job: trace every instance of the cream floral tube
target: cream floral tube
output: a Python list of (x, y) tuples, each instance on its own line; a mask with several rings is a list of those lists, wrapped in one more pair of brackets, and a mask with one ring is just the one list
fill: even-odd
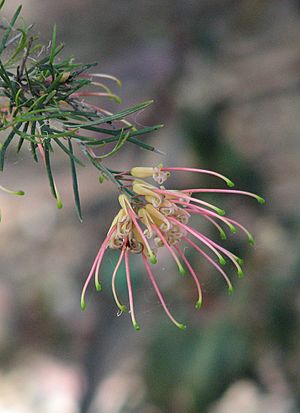
[[(201, 284), (197, 275), (184, 253), (184, 246), (189, 245), (215, 267), (224, 279), (227, 285), (228, 292), (232, 294), (233, 288), (229, 276), (222, 267), (229, 261), (234, 265), (239, 277), (243, 277), (242, 259), (189, 224), (191, 216), (199, 216), (216, 227), (220, 234), (221, 241), (226, 239), (226, 228), (233, 233), (239, 229), (245, 233), (250, 244), (254, 243), (253, 236), (245, 227), (236, 221), (226, 216), (224, 210), (201, 199), (195, 198), (193, 194), (218, 193), (241, 195), (254, 198), (260, 203), (265, 203), (264, 199), (253, 193), (232, 189), (208, 189), (204, 188), (188, 189), (167, 189), (162, 185), (173, 172), (193, 172), (215, 176), (225, 182), (231, 188), (235, 185), (226, 177), (216, 172), (202, 169), (188, 168), (165, 168), (161, 165), (155, 167), (135, 167), (118, 175), (118, 180), (126, 182), (126, 194), (122, 193), (119, 197), (120, 210), (113, 220), (106, 237), (99, 250), (83, 288), (81, 298), (81, 307), (85, 309), (85, 294), (90, 281), (94, 276), (96, 289), (101, 291), (101, 284), (99, 280), (99, 273), (104, 254), (107, 249), (119, 250), (119, 258), (112, 275), (112, 288), (113, 296), (117, 306), (122, 312), (126, 312), (127, 308), (119, 299), (116, 288), (116, 277), (120, 265), (124, 260), (128, 292), (129, 310), (133, 325), (136, 330), (141, 329), (135, 318), (133, 292), (130, 267), (130, 254), (140, 255), (146, 271), (165, 313), (174, 324), (181, 329), (185, 329), (185, 325), (177, 321), (170, 312), (154, 276), (152, 269), (149, 263), (156, 264), (160, 248), (166, 248), (181, 274), (190, 273), (196, 285), (197, 296), (195, 304), (196, 309), (200, 309), (202, 302), (202, 295)], [(155, 184), (145, 181), (152, 178)]]

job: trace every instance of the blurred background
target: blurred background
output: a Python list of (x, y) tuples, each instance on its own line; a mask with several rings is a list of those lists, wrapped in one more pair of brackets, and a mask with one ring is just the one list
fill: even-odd
[[(27, 197), (20, 199), (1, 193), (0, 280), (0, 413), (300, 413), (300, 257), (299, 252), (300, 202), (300, 2), (296, 0), (100, 0), (25, 0), (23, 14), (27, 23), (35, 23), (35, 31), (47, 45), (53, 24), (57, 22), (59, 39), (65, 43), (65, 56), (73, 55), (83, 63), (99, 61), (98, 71), (114, 74), (124, 81), (122, 89), (117, 91), (123, 99), (121, 106), (108, 104), (115, 111), (152, 98), (156, 102), (141, 114), (131, 117), (139, 125), (166, 124), (161, 131), (145, 137), (145, 141), (166, 153), (164, 158), (129, 145), (108, 164), (122, 170), (138, 164), (205, 167), (225, 174), (234, 180), (237, 188), (248, 189), (264, 196), (268, 202), (263, 207), (251, 199), (223, 195), (207, 198), (218, 204), (252, 231), (256, 240), (255, 246), (250, 248), (242, 235), (230, 236), (226, 245), (245, 258), (246, 277), (241, 280), (231, 271), (235, 292), (231, 297), (226, 294), (224, 284), (214, 269), (191, 251), (186, 250), (204, 285), (204, 306), (198, 313), (194, 308), (195, 291), (192, 280), (180, 278), (171, 260), (162, 256), (156, 272), (175, 317), (189, 325), (186, 331), (177, 330), (167, 319), (137, 258), (133, 260), (134, 286), (137, 318), (142, 327), (140, 332), (135, 332), (127, 315), (118, 315), (110, 289), (110, 277), (116, 261), (116, 254), (108, 254), (101, 271), (105, 290), (99, 295), (90, 287), (85, 312), (80, 311), (80, 290), (113, 215), (117, 211), (116, 190), (108, 183), (99, 186), (97, 171), (90, 166), (78, 172), (85, 220), (81, 225), (77, 219), (73, 204), (69, 166), (64, 157), (57, 156), (54, 168), (64, 203), (63, 211), (58, 211), (50, 195), (43, 164), (33, 165), (29, 151), (25, 148), (18, 158), (12, 150), (0, 183), (8, 187), (25, 190)], [(218, 180), (179, 172), (169, 183), (179, 188), (220, 185)], [(11, 17), (19, 1), (8, 0), (0, 20)], [(122, 269), (119, 277), (121, 294), (126, 297), (125, 275)], [(217, 238), (214, 228), (205, 228), (200, 220), (196, 227)]]

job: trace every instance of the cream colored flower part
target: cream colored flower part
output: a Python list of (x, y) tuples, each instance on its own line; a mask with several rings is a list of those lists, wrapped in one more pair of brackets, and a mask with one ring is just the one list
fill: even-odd
[[(263, 203), (263, 199), (255, 194), (239, 190), (198, 188), (194, 189), (169, 189), (149, 183), (144, 179), (151, 178), (160, 185), (169, 175), (171, 171), (197, 172), (219, 178), (226, 182), (229, 187), (233, 186), (232, 181), (216, 172), (201, 169), (187, 168), (163, 168), (161, 164), (157, 167), (136, 167), (126, 172), (118, 173), (118, 180), (125, 183), (123, 192), (118, 199), (121, 208), (113, 220), (106, 237), (99, 250), (82, 290), (81, 303), (83, 310), (85, 306), (85, 294), (90, 281), (94, 277), (97, 291), (101, 289), (99, 278), (99, 273), (104, 254), (107, 249), (118, 250), (120, 255), (112, 276), (112, 291), (117, 306), (122, 312), (127, 311), (126, 306), (122, 303), (117, 294), (116, 283), (117, 274), (121, 264), (125, 262), (125, 270), (128, 293), (129, 309), (133, 325), (136, 329), (140, 328), (135, 318), (133, 294), (130, 266), (130, 254), (141, 255), (145, 269), (164, 310), (171, 321), (180, 329), (184, 329), (185, 325), (177, 321), (170, 312), (150, 267), (149, 261), (154, 265), (161, 249), (166, 248), (182, 275), (188, 270), (195, 284), (197, 293), (195, 307), (200, 309), (202, 302), (202, 292), (199, 278), (185, 254), (185, 249), (194, 250), (206, 259), (222, 276), (227, 284), (228, 292), (234, 291), (227, 272), (221, 267), (229, 262), (235, 267), (239, 276), (243, 276), (242, 266), (242, 260), (237, 256), (207, 235), (191, 226), (190, 221), (192, 215), (212, 224), (219, 233), (221, 241), (226, 239), (226, 229), (234, 233), (240, 228), (247, 236), (250, 244), (254, 243), (253, 238), (249, 231), (238, 222), (226, 216), (224, 210), (206, 201), (204, 197), (208, 193), (245, 195), (255, 198), (258, 202)], [(203, 195), (203, 199), (192, 197), (196, 192)]]
[(160, 185), (166, 181), (170, 175), (170, 172), (166, 172), (162, 171), (162, 165), (160, 165), (156, 167), (136, 167), (131, 169), (131, 175), (137, 178), (141, 178), (142, 179), (151, 177)]

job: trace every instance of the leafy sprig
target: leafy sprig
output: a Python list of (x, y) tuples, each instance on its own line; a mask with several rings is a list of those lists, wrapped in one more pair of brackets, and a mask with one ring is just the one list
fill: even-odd
[[(60, 57), (64, 44), (58, 44), (56, 26), (53, 27), (52, 39), (47, 48), (40, 44), (37, 37), (32, 35), (32, 25), (28, 26), (16, 27), (22, 7), (19, 6), (8, 24), (1, 24), (2, 37), (0, 43), (0, 129), (5, 135), (0, 145), (0, 170), (3, 171), (8, 148), (17, 141), (16, 150), (20, 151), (25, 142), (29, 146), (33, 161), (38, 162), (40, 158), (45, 165), (50, 188), (59, 209), (62, 205), (51, 164), (52, 155), (59, 149), (69, 160), (75, 204), (79, 218), (82, 219), (77, 172), (77, 166), (83, 167), (80, 152), (94, 166), (101, 171), (101, 176), (112, 181), (122, 190), (127, 191), (115, 177), (116, 172), (111, 171), (103, 164), (103, 160), (117, 154), (122, 147), (130, 143), (151, 151), (157, 151), (154, 147), (142, 141), (143, 135), (163, 127), (158, 125), (138, 129), (134, 124), (128, 121), (127, 117), (148, 107), (153, 101), (147, 101), (112, 114), (101, 106), (96, 106), (89, 101), (90, 97), (113, 100), (118, 104), (121, 100), (104, 81), (121, 86), (121, 82), (115, 76), (99, 73), (88, 73), (97, 63), (84, 64), (76, 63), (73, 58), (65, 59)], [(0, 12), (4, 4), (6, 0), (0, 0)], [(95, 153), (99, 148), (102, 153)]]

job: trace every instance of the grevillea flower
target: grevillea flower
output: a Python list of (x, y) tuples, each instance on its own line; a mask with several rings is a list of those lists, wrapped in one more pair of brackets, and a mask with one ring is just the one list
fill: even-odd
[[(140, 328), (135, 316), (133, 292), (130, 269), (130, 259), (131, 253), (141, 255), (146, 271), (161, 304), (170, 320), (181, 329), (185, 329), (185, 325), (177, 321), (170, 312), (157, 283), (150, 264), (156, 264), (159, 248), (166, 248), (178, 267), (179, 273), (184, 274), (187, 268), (193, 279), (196, 287), (197, 295), (195, 306), (198, 310), (202, 303), (202, 294), (200, 282), (195, 270), (190, 263), (184, 253), (183, 245), (189, 245), (204, 257), (219, 272), (226, 282), (229, 294), (233, 289), (230, 278), (222, 267), (229, 261), (234, 265), (239, 276), (243, 276), (242, 266), (242, 260), (224, 247), (190, 226), (189, 222), (192, 215), (200, 216), (214, 225), (218, 230), (222, 240), (226, 239), (226, 227), (232, 232), (236, 232), (238, 228), (245, 233), (250, 244), (254, 242), (251, 233), (242, 225), (233, 219), (226, 217), (224, 210), (203, 200), (191, 196), (198, 193), (218, 193), (244, 195), (255, 198), (259, 203), (264, 203), (264, 199), (254, 193), (231, 189), (209, 189), (201, 188), (197, 189), (169, 190), (162, 185), (172, 171), (193, 172), (212, 175), (225, 181), (230, 188), (234, 186), (233, 182), (219, 173), (207, 170), (190, 168), (167, 168), (159, 167), (137, 167), (117, 175), (118, 180), (126, 183), (126, 193), (119, 196), (120, 209), (113, 221), (105, 239), (99, 250), (83, 288), (81, 298), (81, 307), (85, 309), (85, 294), (90, 281), (94, 277), (96, 289), (100, 291), (99, 271), (105, 252), (108, 248), (119, 250), (119, 258), (112, 275), (112, 292), (117, 306), (122, 312), (127, 311), (126, 306), (121, 303), (116, 290), (116, 276), (123, 260), (125, 264), (126, 277), (128, 290), (129, 310), (134, 328), (138, 330)], [(150, 177), (159, 185), (154, 185), (145, 181)]]

